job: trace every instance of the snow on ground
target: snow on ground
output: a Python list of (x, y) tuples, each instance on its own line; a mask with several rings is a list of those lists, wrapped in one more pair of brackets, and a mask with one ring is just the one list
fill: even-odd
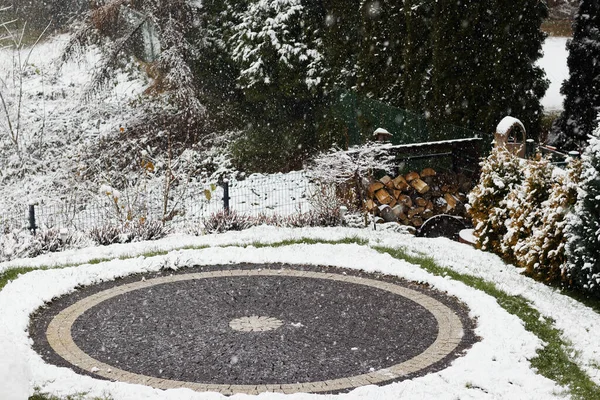
[(546, 112), (559, 111), (563, 110), (563, 103), (564, 97), (560, 92), (563, 81), (569, 77), (569, 71), (567, 65), (568, 52), (566, 48), (567, 37), (547, 37), (543, 46), (543, 57), (538, 61), (538, 65), (546, 72), (547, 77), (550, 81), (550, 85), (542, 101), (542, 104)]
[[(490, 398), (548, 399), (566, 397), (555, 383), (535, 374), (527, 361), (541, 344), (538, 338), (524, 330), (522, 322), (499, 307), (495, 299), (455, 281), (431, 275), (415, 266), (360, 245), (295, 245), (277, 248), (256, 248), (251, 246), (254, 242), (273, 243), (288, 239), (309, 238), (335, 240), (350, 237), (364, 238), (372, 245), (403, 247), (410, 251), (423, 251), (435, 258), (441, 265), (494, 282), (501, 289), (513, 295), (521, 295), (530, 300), (543, 316), (555, 320), (565, 339), (573, 344), (575, 360), (586, 369), (594, 381), (599, 382), (600, 342), (592, 333), (600, 330), (600, 316), (592, 310), (552, 289), (520, 275), (517, 269), (502, 262), (498, 257), (446, 239), (425, 239), (389, 232), (340, 228), (283, 229), (263, 226), (246, 231), (199, 237), (175, 236), (152, 242), (107, 246), (43, 256), (32, 259), (0, 264), (0, 271), (18, 265), (23, 266), (58, 265), (69, 262), (81, 263), (100, 258), (116, 258), (106, 263), (28, 273), (7, 285), (0, 293), (0, 342), (12, 344), (0, 348), (0, 360), (17, 360), (8, 367), (4, 361), (0, 368), (13, 384), (25, 382), (31, 376), (27, 390), (31, 391), (34, 384), (59, 395), (85, 391), (97, 395), (109, 393), (116, 399), (215, 399), (224, 397), (218, 394), (198, 394), (185, 389), (163, 391), (122, 383), (112, 383), (77, 375), (70, 370), (45, 364), (33, 350), (26, 332), (29, 314), (54, 297), (71, 291), (80, 284), (90, 284), (137, 272), (157, 270), (164, 266), (182, 268), (187, 265), (247, 262), (254, 263), (275, 262), (316, 264), (383, 272), (430, 284), (459, 298), (471, 308), (471, 316), (478, 319), (477, 334), (483, 339), (445, 370), (427, 376), (379, 387), (370, 386), (359, 388), (347, 394), (334, 395), (282, 394), (260, 394), (261, 399), (293, 398), (299, 400), (322, 398), (358, 399), (425, 398), (447, 399)], [(139, 257), (126, 260), (115, 259), (123, 256), (134, 257), (145, 252), (157, 250), (171, 251), (167, 255), (147, 258)], [(185, 246), (212, 246), (201, 250), (175, 250)], [(249, 398), (237, 394), (233, 399)]]
[[(30, 49), (23, 49), (20, 54), (9, 47), (0, 47), (0, 81), (7, 83), (2, 89), (11, 110), (12, 124), (16, 126), (19, 115), (21, 128), (20, 145), (25, 160), (24, 165), (19, 161), (15, 148), (6, 135), (0, 136), (0, 158), (3, 164), (0, 174), (0, 210), (5, 213), (24, 207), (30, 202), (66, 200), (74, 196), (74, 189), (82, 189), (82, 181), (77, 179), (82, 153), (87, 146), (119, 129), (120, 124), (130, 119), (135, 112), (132, 103), (143, 91), (147, 84), (140, 72), (132, 66), (126, 71), (119, 72), (108, 84), (110, 89), (104, 93), (86, 100), (84, 94), (100, 58), (99, 50), (92, 48), (88, 49), (58, 68), (58, 58), (69, 39), (69, 35), (58, 35)], [(13, 75), (13, 62), (23, 64), (21, 112), (17, 112), (18, 94), (21, 88), (18, 82), (19, 74)], [(5, 115), (0, 113), (0, 129), (7, 126)], [(99, 185), (92, 190), (98, 191)]]

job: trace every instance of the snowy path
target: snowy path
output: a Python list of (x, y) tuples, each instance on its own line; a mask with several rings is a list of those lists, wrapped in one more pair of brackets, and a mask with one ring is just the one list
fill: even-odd
[[(13, 282), (0, 292), (0, 341), (14, 343), (0, 351), (11, 352), (0, 356), (4, 360), (19, 356), (12, 365), (0, 364), (0, 373), (13, 378), (12, 383), (25, 382), (31, 390), (32, 382), (57, 395), (89, 390), (93, 394), (111, 393), (114, 399), (146, 398), (151, 399), (193, 399), (224, 398), (218, 394), (199, 394), (183, 389), (161, 391), (130, 384), (105, 382), (79, 376), (69, 370), (45, 364), (31, 348), (26, 332), (29, 313), (51, 298), (70, 291), (79, 284), (89, 284), (136, 272), (157, 270), (164, 266), (176, 267), (185, 265), (247, 262), (258, 263), (271, 262), (302, 263), (363, 269), (399, 275), (408, 279), (430, 283), (433, 287), (457, 296), (471, 308), (471, 316), (478, 318), (477, 334), (483, 339), (450, 367), (437, 373), (381, 387), (366, 386), (346, 394), (324, 396), (328, 398), (363, 399), (413, 398), (523, 398), (564, 398), (555, 383), (534, 373), (527, 361), (541, 344), (538, 338), (523, 329), (522, 322), (499, 307), (495, 299), (457, 282), (428, 274), (419, 268), (363, 246), (353, 245), (297, 245), (275, 248), (213, 247), (228, 245), (249, 245), (255, 242), (273, 243), (288, 239), (308, 238), (334, 240), (350, 237), (364, 238), (372, 245), (395, 247), (401, 246), (414, 251), (427, 251), (440, 265), (493, 282), (508, 294), (525, 296), (546, 317), (556, 320), (555, 326), (563, 331), (564, 338), (573, 344), (576, 359), (596, 382), (600, 381), (597, 365), (600, 364), (600, 341), (590, 333), (600, 330), (600, 316), (588, 308), (553, 290), (520, 275), (514, 267), (507, 266), (497, 257), (445, 239), (420, 239), (398, 234), (348, 229), (283, 229), (260, 227), (247, 231), (200, 237), (171, 237), (156, 242), (138, 243), (66, 252), (18, 262), (0, 264), (0, 271), (12, 265), (35, 266), (47, 264), (80, 263), (99, 258), (129, 257), (149, 251), (177, 249), (186, 246), (214, 246), (203, 250), (175, 250), (164, 256), (109, 261), (101, 264), (30, 273)], [(324, 397), (316, 395), (295, 394), (288, 397), (301, 400)], [(260, 399), (279, 399), (287, 395), (265, 393), (260, 395)], [(237, 394), (233, 399), (248, 398)]]

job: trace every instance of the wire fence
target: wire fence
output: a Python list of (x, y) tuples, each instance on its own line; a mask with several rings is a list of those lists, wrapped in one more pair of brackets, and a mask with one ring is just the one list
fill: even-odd
[(24, 205), (21, 210), (11, 213), (0, 213), (0, 228), (4, 233), (16, 229), (60, 229), (65, 228), (81, 231), (85, 231), (108, 224), (137, 220), (146, 220), (163, 221), (173, 227), (198, 224), (211, 215), (227, 209), (238, 214), (250, 216), (288, 216), (293, 214), (309, 212), (312, 208), (310, 199), (318, 189), (318, 184), (313, 182), (302, 172), (282, 175), (253, 175), (243, 180), (235, 180), (207, 185), (173, 188), (165, 197), (165, 191), (148, 192), (131, 190), (126, 193), (109, 192), (86, 201), (79, 201)]
[(406, 110), (397, 108), (377, 100), (360, 96), (351, 91), (339, 91), (336, 101), (332, 105), (331, 110), (332, 118), (340, 123), (338, 134), (346, 136), (346, 143), (348, 147), (362, 144), (371, 139), (376, 128), (384, 128), (392, 134), (390, 140), (392, 144), (397, 145), (445, 140), (452, 140), (479, 137), (484, 141), (482, 149), (484, 154), (488, 153), (493, 140), (493, 134), (477, 131), (462, 127), (440, 122), (435, 122), (423, 115)]

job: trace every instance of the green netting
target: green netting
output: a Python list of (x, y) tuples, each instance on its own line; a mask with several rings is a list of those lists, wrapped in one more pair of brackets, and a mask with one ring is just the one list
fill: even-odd
[(423, 116), (409, 111), (393, 107), (377, 100), (361, 97), (351, 92), (343, 92), (337, 96), (332, 109), (332, 115), (342, 123), (346, 130), (345, 134), (347, 143), (350, 146), (362, 144), (371, 139), (374, 131), (378, 128), (383, 128), (393, 134), (391, 143), (395, 145), (477, 137), (484, 138), (484, 148), (489, 148), (492, 140), (492, 135), (448, 124), (438, 123), (433, 123)]

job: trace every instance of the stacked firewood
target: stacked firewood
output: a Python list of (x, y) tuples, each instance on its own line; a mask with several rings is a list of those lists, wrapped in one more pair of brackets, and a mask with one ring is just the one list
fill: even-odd
[(416, 227), (420, 227), (425, 221), (433, 216), (441, 214), (448, 214), (462, 216), (466, 214), (465, 205), (467, 201), (466, 195), (472, 188), (472, 181), (463, 175), (451, 172), (437, 173), (433, 168), (426, 168), (420, 173), (413, 171), (405, 175), (399, 175), (395, 177), (385, 176), (380, 179), (370, 183), (367, 190), (367, 195), (364, 205), (366, 210), (370, 213), (380, 217), (387, 222), (395, 222)]

